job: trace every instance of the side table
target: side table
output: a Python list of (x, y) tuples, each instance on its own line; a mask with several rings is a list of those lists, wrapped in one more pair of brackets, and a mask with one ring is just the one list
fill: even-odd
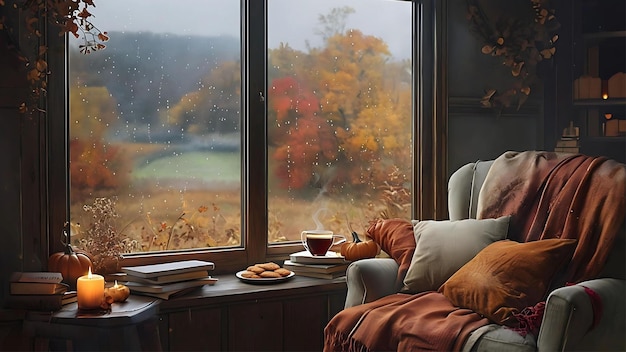
[(112, 350), (137, 351), (144, 350), (157, 351), (161, 350), (158, 328), (158, 310), (160, 300), (150, 297), (131, 295), (125, 302), (112, 304), (111, 311), (104, 313), (99, 312), (85, 313), (78, 311), (77, 303), (68, 304), (58, 311), (49, 313), (29, 311), (24, 318), (23, 329), (25, 335), (34, 338), (35, 342), (57, 340), (65, 340), (68, 349), (80, 351)]

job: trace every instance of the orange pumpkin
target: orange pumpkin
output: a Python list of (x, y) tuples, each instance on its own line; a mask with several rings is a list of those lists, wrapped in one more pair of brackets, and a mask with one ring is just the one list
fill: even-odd
[(360, 240), (357, 233), (353, 231), (352, 234), (353, 238), (353, 242), (344, 243), (341, 248), (341, 252), (342, 256), (344, 256), (346, 260), (353, 261), (361, 259), (369, 258), (373, 258), (378, 254), (380, 250), (378, 244), (372, 240), (366, 241)]
[(87, 274), (89, 269), (92, 265), (90, 258), (84, 253), (75, 251), (70, 244), (65, 244), (65, 248), (64, 252), (53, 253), (48, 259), (48, 271), (53, 272), (60, 272), (63, 277), (63, 282), (67, 283), (72, 289), (76, 289), (76, 282), (79, 277)]

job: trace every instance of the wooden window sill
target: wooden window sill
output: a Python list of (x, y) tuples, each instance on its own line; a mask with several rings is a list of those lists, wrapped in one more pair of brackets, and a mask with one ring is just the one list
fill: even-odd
[(214, 276), (220, 280), (213, 285), (207, 285), (197, 290), (192, 291), (181, 296), (162, 301), (159, 308), (161, 312), (211, 305), (219, 305), (233, 302), (288, 298), (293, 296), (322, 294), (334, 292), (346, 292), (346, 286), (345, 276), (334, 279), (322, 279), (306, 277), (297, 275), (286, 281), (273, 284), (252, 284), (243, 282), (234, 275), (223, 274)]

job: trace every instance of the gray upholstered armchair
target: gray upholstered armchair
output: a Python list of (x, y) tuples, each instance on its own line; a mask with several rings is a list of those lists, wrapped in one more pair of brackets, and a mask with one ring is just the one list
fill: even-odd
[[(524, 337), (510, 329), (493, 323), (473, 331), (464, 345), (464, 351), (510, 351), (615, 350), (626, 350), (626, 283), (624, 279), (625, 258), (624, 226), (621, 231), (602, 272), (598, 278), (553, 290), (547, 298), (542, 323), (537, 336), (529, 334)], [(352, 262), (347, 271), (348, 290), (346, 308), (374, 301), (380, 298), (397, 292), (396, 277), (398, 265), (392, 258), (375, 258)], [(463, 166), (451, 176), (448, 187), (449, 217), (451, 221), (476, 217), (478, 200), (481, 188), (493, 161), (481, 161)], [(590, 299), (589, 291), (596, 294), (595, 299)]]

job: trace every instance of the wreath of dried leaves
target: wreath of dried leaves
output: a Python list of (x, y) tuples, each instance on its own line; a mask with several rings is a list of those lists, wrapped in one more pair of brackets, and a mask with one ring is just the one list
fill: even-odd
[(503, 92), (499, 92), (495, 89), (488, 89), (481, 100), (481, 105), (486, 108), (494, 108), (500, 112), (516, 103), (518, 111), (526, 101), (531, 92), (531, 87), (537, 79), (537, 65), (542, 61), (551, 59), (556, 51), (555, 44), (558, 38), (556, 32), (560, 26), (556, 18), (554, 9), (546, 9), (547, 0), (530, 0), (534, 16), (531, 20), (501, 16), (494, 21), (490, 20), (477, 0), (467, 0), (468, 8), (467, 18), (471, 23), (471, 28), (483, 41), (482, 53), (493, 56), (501, 57), (502, 64), (510, 68), (514, 82), (512, 86)]
[[(77, 38), (82, 38), (83, 43), (78, 46), (81, 53), (86, 54), (106, 48), (104, 42), (109, 40), (108, 33), (99, 29), (90, 21), (94, 17), (89, 9), (96, 6), (92, 0), (0, 0), (0, 7), (9, 8), (19, 11), (24, 15), (24, 26), (28, 34), (35, 37), (36, 48), (31, 55), (25, 50), (21, 50), (13, 26), (18, 26), (4, 16), (0, 16), (0, 32), (6, 33), (8, 47), (24, 65), (26, 76), (30, 86), (30, 101), (21, 103), (18, 110), (22, 113), (33, 111), (46, 112), (40, 106), (40, 98), (46, 95), (47, 87), (47, 77), (50, 73), (47, 60), (47, 47), (45, 43), (46, 24), (58, 27), (60, 36), (70, 33)], [(11, 1), (11, 5), (6, 4)]]

